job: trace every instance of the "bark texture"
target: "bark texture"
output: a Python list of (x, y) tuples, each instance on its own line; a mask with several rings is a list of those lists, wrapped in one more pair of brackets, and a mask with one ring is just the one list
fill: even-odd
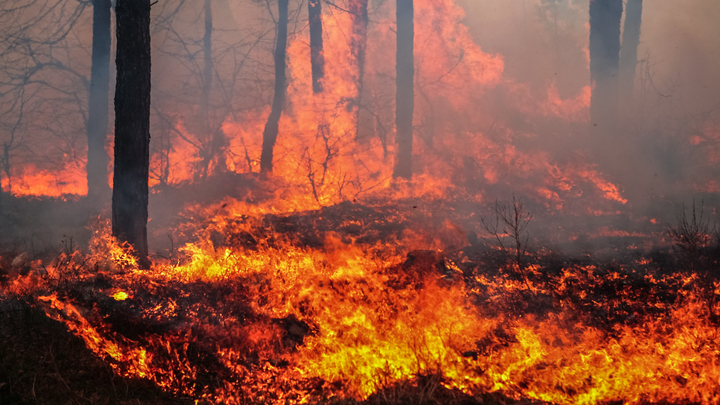
[(288, 0), (278, 0), (278, 7), (279, 13), (277, 27), (277, 40), (274, 54), (275, 72), (275, 84), (271, 112), (266, 123), (263, 134), (263, 141), (260, 165), (261, 173), (271, 173), (273, 168), (273, 152), (279, 130), (279, 120), (281, 116), (285, 97), (286, 87), (286, 58), (287, 36), (288, 14)]
[(353, 17), (351, 47), (351, 51), (358, 69), (357, 84), (357, 97), (355, 103), (357, 108), (356, 115), (356, 139), (360, 139), (360, 133), (362, 110), (362, 99), (364, 88), (365, 65), (367, 44), (367, 33), (369, 21), (368, 12), (368, 0), (351, 0), (349, 4), (349, 10)]
[(325, 74), (325, 64), (323, 44), (322, 9), (322, 0), (309, 0), (308, 5), (309, 25), (310, 35), (311, 57), (312, 74), (313, 94), (323, 93), (323, 85), (322, 80)]
[(592, 124), (603, 127), (614, 122), (617, 114), (618, 82), (618, 76), (620, 48), (620, 25), (623, 9), (623, 0), (590, 0), (590, 41), (589, 46), (591, 79), (594, 84), (591, 103), (591, 114)]
[(117, 50), (116, 59), (117, 75), (115, 99), (115, 119), (114, 182), (112, 200), (112, 233), (121, 242), (127, 242), (133, 246), (142, 267), (149, 266), (147, 239), (149, 152), (150, 135), (149, 130), (151, 77), (150, 20), (150, 0), (118, 0), (116, 7), (117, 35)]
[(620, 79), (620, 85), (624, 98), (629, 98), (632, 94), (636, 72), (636, 68), (638, 61), (638, 48), (640, 41), (642, 16), (643, 0), (628, 0), (626, 6), (622, 45), (620, 57), (620, 65), (619, 69)]
[(111, 0), (93, 0), (93, 31), (91, 77), (90, 83), (88, 120), (86, 129), (88, 141), (87, 169), (88, 196), (94, 200), (104, 195), (109, 195), (108, 176), (108, 158), (105, 146), (109, 121), (109, 97), (111, 37)]
[(397, 42), (396, 65), (396, 134), (397, 152), (394, 176), (407, 179), (412, 177), (413, 116), (414, 106), (414, 19), (413, 0), (397, 0)]

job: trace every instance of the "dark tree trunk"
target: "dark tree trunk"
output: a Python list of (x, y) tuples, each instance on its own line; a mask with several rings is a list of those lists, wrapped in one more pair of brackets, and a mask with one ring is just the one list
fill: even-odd
[(0, 189), (0, 222), (1, 224), (4, 220), (4, 210), (3, 208), (4, 192), (1, 186)]
[(369, 20), (368, 15), (368, 0), (350, 0), (349, 9), (353, 16), (351, 47), (354, 58), (358, 68), (357, 89), (358, 93), (355, 103), (357, 107), (356, 118), (356, 139), (360, 139), (360, 129), (362, 105), (362, 97), (364, 88), (365, 64), (367, 44), (367, 32)]
[(112, 200), (112, 233), (121, 242), (127, 242), (134, 248), (140, 264), (144, 269), (149, 265), (147, 239), (148, 198), (149, 151), (150, 135), (149, 131), (151, 74), (150, 19), (150, 0), (118, 0), (116, 7), (117, 35), (117, 50), (116, 59), (117, 75), (115, 99), (115, 115), (114, 182)]
[(204, 15), (205, 31), (203, 39), (204, 64), (203, 81), (202, 107), (206, 122), (206, 127), (209, 127), (209, 99), (212, 82), (213, 63), (212, 54), (212, 34), (213, 24), (211, 0), (205, 0), (204, 5)]
[(638, 48), (640, 41), (643, 0), (628, 0), (625, 12), (626, 14), (624, 27), (619, 69), (620, 85), (625, 99), (630, 97), (634, 88), (634, 81), (636, 73), (636, 68), (638, 60)]
[(412, 177), (413, 114), (414, 108), (414, 19), (413, 0), (397, 0), (397, 43), (396, 66), (396, 134), (397, 152), (394, 176), (408, 179)]
[(308, 0), (308, 7), (309, 23), (310, 35), (311, 57), (313, 92), (315, 94), (323, 93), (323, 85), (322, 80), (324, 77), (325, 64), (323, 46), (322, 6), (321, 0)]
[(263, 144), (260, 165), (261, 173), (271, 173), (273, 168), (273, 151), (279, 130), (279, 120), (281, 116), (285, 97), (286, 87), (286, 56), (287, 36), (288, 14), (288, 0), (278, 0), (278, 7), (279, 13), (277, 29), (277, 41), (274, 55), (275, 69), (275, 79), (274, 94), (271, 111), (264, 129), (263, 136)]
[(590, 42), (589, 46), (591, 79), (595, 86), (593, 90), (591, 104), (591, 114), (592, 124), (602, 128), (612, 124), (615, 120), (617, 113), (618, 79), (620, 44), (620, 24), (622, 16), (623, 6), (622, 0), (590, 0)]
[(204, 67), (203, 72), (203, 88), (201, 106), (202, 119), (204, 122), (204, 128), (207, 134), (212, 134), (211, 144), (204, 154), (201, 169), (198, 173), (199, 177), (205, 177), (209, 175), (212, 163), (216, 162), (217, 165), (216, 170), (223, 170), (223, 154), (225, 146), (225, 137), (223, 131), (213, 127), (211, 116), (210, 97), (212, 86), (214, 67), (214, 63), (212, 55), (212, 43), (213, 23), (212, 0), (204, 0), (204, 20), (205, 30), (203, 40)]
[(103, 196), (109, 196), (108, 175), (108, 158), (105, 146), (108, 126), (109, 104), (109, 87), (110, 77), (109, 70), (111, 46), (111, 0), (93, 0), (93, 32), (91, 78), (89, 97), (89, 109), (87, 125), (88, 151), (86, 171), (87, 171), (88, 195), (89, 199), (97, 199)]
[[(7, 191), (10, 195), (12, 192), (12, 179), (11, 175), (12, 171), (12, 168), (10, 160), (10, 151), (12, 144), (11, 142), (6, 142), (3, 144), (2, 165), (2, 170), (5, 172), (7, 180)], [(2, 189), (0, 186), (0, 192)]]

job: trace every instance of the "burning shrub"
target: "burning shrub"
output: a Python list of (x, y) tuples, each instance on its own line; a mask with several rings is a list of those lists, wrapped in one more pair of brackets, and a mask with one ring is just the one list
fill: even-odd
[(717, 261), (720, 256), (720, 249), (718, 229), (716, 224), (711, 222), (704, 212), (704, 202), (700, 203), (699, 208), (693, 200), (691, 213), (689, 217), (684, 205), (681, 213), (677, 215), (677, 224), (673, 227), (669, 227), (668, 233), (673, 243), (673, 250), (681, 266), (686, 267), (693, 271), (710, 274), (717, 270)]

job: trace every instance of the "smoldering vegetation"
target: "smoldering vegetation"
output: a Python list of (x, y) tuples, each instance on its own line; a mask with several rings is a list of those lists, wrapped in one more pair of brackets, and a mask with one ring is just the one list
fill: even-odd
[[(699, 348), (718, 326), (717, 283), (720, 243), (717, 222), (720, 150), (719, 5), (715, 1), (561, 0), (414, 0), (414, 21), (396, 22), (396, 2), (381, 0), (301, 1), (211, 0), (162, 0), (151, 5), (152, 85), (148, 239), (154, 268), (145, 275), (133, 275), (132, 260), (117, 252), (107, 231), (113, 170), (115, 55), (115, 15), (110, 1), (8, 0), (0, 6), (0, 261), (2, 334), (11, 344), (1, 351), (0, 402), (157, 403), (299, 401), (303, 398), (322, 403), (527, 403), (544, 377), (565, 372), (564, 347), (579, 357), (620, 347), (615, 363), (663, 357), (648, 346), (634, 358), (633, 338), (690, 357), (682, 332), (690, 329)], [(356, 330), (334, 323), (328, 302), (342, 308), (369, 308), (383, 333), (369, 352), (405, 345), (420, 365), (414, 372), (373, 364), (368, 375), (347, 373), (309, 350), (310, 342), (335, 354), (350, 352), (348, 364), (365, 364), (350, 340)], [(464, 387), (415, 344), (396, 337), (397, 317), (410, 307), (411, 337), (429, 338), (418, 316), (435, 328), (434, 299), (447, 296), (475, 321), (492, 319), (492, 328), (468, 327), (466, 341), (441, 353), (478, 385)], [(638, 393), (637, 402), (711, 402), (716, 383), (690, 361), (685, 372), (666, 379), (681, 395), (667, 398), (657, 391)], [(597, 373), (544, 386), (548, 402), (567, 403), (602, 390), (618, 371), (598, 366)], [(526, 359), (526, 329), (554, 332), (558, 337), (536, 343), (551, 360)], [(492, 370), (522, 370), (505, 384)], [(396, 56), (403, 53), (414, 60), (396, 69)], [(319, 339), (328, 336), (348, 345), (339, 349)], [(409, 27), (414, 28), (414, 52), (407, 52)], [(87, 375), (100, 375), (98, 387), (86, 386)], [(318, 364), (301, 378), (292, 372)], [(59, 320), (80, 337), (65, 335)], [(626, 381), (646, 381), (640, 371)]]

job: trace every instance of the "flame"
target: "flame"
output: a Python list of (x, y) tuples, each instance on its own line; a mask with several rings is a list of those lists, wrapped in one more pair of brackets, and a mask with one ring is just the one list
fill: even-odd
[(546, 111), (546, 115), (553, 115), (570, 122), (588, 122), (589, 117), (588, 113), (591, 101), (592, 90), (591, 86), (584, 86), (579, 95), (572, 99), (561, 99), (557, 86), (557, 84), (554, 80), (548, 88), (548, 98), (547, 102), (541, 105), (541, 109)]
[(123, 301), (129, 298), (129, 296), (127, 293), (127, 292), (119, 290), (120, 291), (118, 291), (112, 295), (112, 298), (118, 301)]
[[(237, 403), (248, 397), (272, 403), (301, 403), (314, 400), (316, 381), (322, 381), (322, 395), (361, 399), (422, 375), (439, 374), (442, 386), (469, 394), (497, 392), (561, 404), (591, 404), (614, 401), (630, 403), (688, 401), (708, 404), (716, 402), (720, 375), (716, 363), (716, 328), (710, 319), (720, 308), (706, 302), (701, 291), (690, 288), (698, 278), (692, 275), (646, 276), (642, 293), (627, 273), (604, 273), (594, 266), (564, 268), (557, 276), (546, 276), (539, 264), (526, 268), (534, 279), (518, 280), (510, 273), (478, 273), (470, 280), (460, 266), (437, 250), (410, 250), (429, 245), (411, 235), (370, 245), (344, 240), (341, 236), (329, 232), (320, 248), (301, 247), (281, 234), (260, 235), (261, 222), (250, 219), (243, 224), (227, 217), (216, 219), (215, 230), (252, 233), (257, 242), (251, 250), (234, 245), (219, 249), (206, 239), (186, 246), (182, 263), (159, 262), (149, 272), (130, 268), (102, 276), (111, 285), (103, 292), (140, 315), (139, 322), (175, 324), (160, 335), (148, 331), (132, 341), (118, 333), (97, 307), (86, 308), (57, 291), (37, 298), (49, 316), (66, 324), (92, 351), (109, 362), (119, 374), (148, 379), (168, 390), (217, 403)], [(543, 315), (503, 310), (518, 297), (544, 296), (554, 301)], [(602, 319), (582, 311), (585, 304), (625, 321), (602, 326)], [(209, 368), (223, 383), (202, 387), (196, 382)], [(201, 371), (197, 362), (207, 362), (188, 354), (194, 349), (219, 362)], [(83, 268), (89, 262), (105, 259), (93, 255), (74, 261)], [(96, 275), (74, 271), (66, 274), (88, 280)], [(603, 295), (613, 285), (622, 286), (616, 297)], [(670, 291), (677, 296), (675, 303), (658, 297)], [(52, 279), (45, 279), (41, 290), (52, 289)], [(594, 301), (604, 296), (605, 304)]]
[[(528, 149), (522, 146), (531, 135), (518, 130), (512, 122), (503, 122), (487, 105), (485, 95), (500, 91), (510, 94), (509, 108), (532, 117), (557, 117), (568, 123), (586, 122), (591, 90), (587, 85), (573, 98), (561, 100), (555, 81), (550, 81), (542, 94), (534, 95), (529, 86), (505, 77), (503, 55), (486, 53), (473, 40), (463, 21), (465, 12), (452, 0), (422, 0), (415, 3), (416, 61), (414, 182), (394, 181), (392, 177), (395, 148), (391, 105), (394, 99), (393, 66), (385, 62), (394, 58), (394, 17), (389, 4), (383, 4), (366, 33), (368, 37), (362, 100), (360, 106), (360, 69), (352, 47), (363, 41), (351, 36), (363, 34), (351, 30), (353, 16), (335, 7), (323, 8), (324, 48), (326, 64), (323, 93), (316, 95), (311, 91), (309, 32), (307, 27), (294, 32), (289, 39), (287, 51), (288, 78), (287, 107), (280, 120), (280, 132), (275, 149), (274, 179), (267, 185), (275, 195), (275, 203), (298, 210), (307, 210), (365, 197), (428, 198), (467, 193), (477, 200), (487, 198), (488, 189), (499, 184), (510, 184), (531, 198), (544, 201), (547, 206), (564, 210), (568, 200), (590, 194), (587, 189), (599, 189), (604, 199), (626, 204), (619, 187), (605, 180), (591, 162), (558, 164), (549, 153), (537, 148)], [(195, 115), (179, 111), (165, 115), (162, 136), (153, 136), (155, 144), (151, 158), (150, 187), (187, 184), (217, 173), (224, 168), (235, 173), (258, 173), (263, 129), (270, 109), (266, 107), (245, 109), (225, 118), (221, 128), (226, 140), (223, 151), (223, 162), (206, 162), (211, 134), (199, 133), (199, 125), (187, 125), (181, 117)], [(82, 173), (75, 171), (73, 176), (58, 176), (74, 186), (46, 187), (47, 181), (25, 174), (12, 183), (15, 195), (59, 196), (69, 193), (83, 195), (87, 192)], [(606, 204), (590, 199), (586, 202), (595, 212), (613, 212)], [(358, 127), (371, 128), (363, 133)]]
[(150, 173), (149, 186), (153, 187), (163, 183), (170, 185), (178, 185), (184, 183), (191, 182), (195, 179), (196, 171), (196, 167), (200, 160), (198, 156), (199, 152), (196, 146), (202, 144), (196, 135), (189, 132), (186, 127), (183, 120), (180, 118), (174, 126), (174, 131), (180, 139), (173, 143), (169, 149), (152, 155), (150, 165)]
[(622, 197), (619, 190), (617, 186), (601, 178), (598, 172), (594, 170), (587, 170), (579, 173), (581, 177), (587, 181), (591, 182), (596, 185), (597, 188), (604, 192), (604, 197), (611, 200), (614, 200), (622, 204), (626, 204), (628, 200)]
[(63, 167), (63, 170), (43, 170), (32, 164), (24, 165), (19, 173), (14, 171), (9, 181), (5, 172), (0, 178), (0, 185), (3, 190), (8, 191), (13, 195), (18, 197), (39, 196), (44, 196), (58, 198), (72, 195), (79, 196), (87, 194), (87, 183), (84, 172), (84, 165), (81, 167), (71, 163)]
[[(409, 382), (416, 385), (431, 375), (440, 387), (471, 395), (498, 392), (511, 398), (527, 398), (561, 404), (676, 402), (716, 403), (720, 401), (717, 330), (719, 284), (709, 293), (694, 274), (653, 275), (568, 264), (546, 267), (530, 253), (502, 265), (472, 261), (467, 231), (427, 207), (455, 210), (456, 206), (478, 204), (504, 191), (516, 191), (552, 212), (579, 206), (582, 214), (607, 215), (628, 204), (621, 186), (612, 183), (582, 154), (559, 163), (550, 152), (528, 144), (537, 136), (518, 129), (510, 120), (499, 119), (482, 97), (496, 90), (509, 93), (506, 107), (530, 117), (585, 123), (591, 90), (584, 86), (573, 99), (561, 99), (554, 81), (538, 95), (527, 86), (504, 77), (504, 58), (484, 52), (470, 37), (461, 8), (451, 0), (416, 0), (416, 174), (412, 180), (393, 180), (392, 83), (395, 33), (387, 1), (369, 30), (364, 105), (359, 106), (359, 67), (353, 57), (350, 16), (334, 7), (324, 7), (325, 93), (312, 94), (307, 28), (296, 31), (288, 43), (288, 106), (281, 119), (273, 175), (243, 201), (232, 199), (188, 208), (180, 234), (193, 236), (171, 260), (156, 256), (150, 270), (140, 270), (130, 247), (121, 245), (110, 234), (107, 220), (94, 224), (89, 254), (63, 254), (46, 266), (37, 265), (3, 289), (36, 303), (50, 317), (62, 323), (120, 375), (147, 379), (163, 389), (209, 403), (302, 403), (335, 398), (366, 399)], [(175, 135), (162, 153), (153, 154), (151, 186), (176, 185), (198, 180), (203, 138), (179, 119), (170, 126)], [(233, 173), (257, 173), (267, 106), (226, 117), (221, 128), (227, 139), (223, 164)], [(15, 195), (82, 195), (87, 189), (50, 185), (30, 166), (11, 184)], [(651, 237), (645, 233), (599, 228), (591, 237)], [(371, 134), (357, 132), (359, 108), (370, 115)], [(138, 330), (127, 331), (117, 317), (129, 317)], [(634, 259), (640, 271), (655, 264), (651, 259)], [(208, 164), (206, 176), (221, 169)], [(507, 253), (503, 247), (494, 247), (493, 254)]]

